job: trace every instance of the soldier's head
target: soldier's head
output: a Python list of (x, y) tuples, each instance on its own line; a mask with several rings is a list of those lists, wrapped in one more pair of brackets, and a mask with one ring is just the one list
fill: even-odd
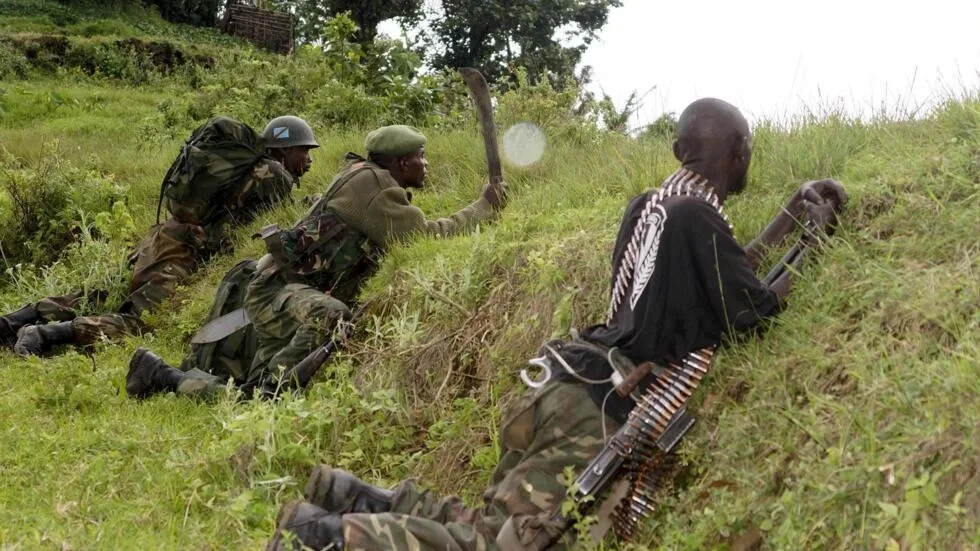
[(423, 187), (428, 172), (428, 163), (425, 157), (425, 148), (426, 138), (419, 130), (411, 126), (399, 125), (392, 125), (379, 128), (369, 133), (366, 138), (365, 145), (369, 160), (388, 170), (392, 176), (401, 187), (406, 188), (414, 187), (419, 188)]
[(729, 103), (713, 98), (703, 98), (692, 103), (681, 113), (677, 126), (677, 137), (673, 144), (674, 155), (684, 166), (707, 178), (722, 201), (729, 194), (737, 194), (745, 188), (747, 181), (747, 174), (751, 158), (751, 136), (748, 123), (739, 110)]
[(287, 115), (274, 118), (267, 125), (262, 133), (268, 153), (282, 164), (285, 169), (298, 179), (308, 171), (312, 163), (312, 159), (309, 153), (310, 150), (319, 147), (314, 134), (313, 130), (307, 122), (298, 117)]

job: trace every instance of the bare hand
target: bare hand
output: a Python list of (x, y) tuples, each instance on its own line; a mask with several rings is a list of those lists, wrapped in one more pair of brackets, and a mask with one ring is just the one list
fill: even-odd
[(837, 213), (841, 213), (847, 201), (847, 196), (842, 185), (835, 180), (829, 179), (810, 181), (803, 184), (800, 189), (800, 196), (804, 202), (804, 206), (809, 214), (810, 208), (806, 207), (806, 201), (818, 205), (829, 202), (833, 205), (833, 210)]
[(832, 199), (828, 201), (821, 199), (819, 203), (803, 199), (803, 208), (806, 213), (806, 226), (808, 231), (815, 231), (829, 235), (833, 233), (834, 229), (837, 225), (837, 209)]
[(507, 184), (502, 181), (496, 185), (492, 183), (485, 185), (482, 191), (482, 197), (496, 210), (500, 210), (506, 205), (507, 199)]

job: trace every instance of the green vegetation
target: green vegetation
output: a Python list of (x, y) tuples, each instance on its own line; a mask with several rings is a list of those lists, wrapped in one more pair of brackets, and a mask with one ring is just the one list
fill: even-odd
[[(126, 398), (123, 381), (131, 351), (144, 344), (176, 363), (207, 312), (217, 280), (239, 258), (261, 254), (261, 244), (247, 236), (270, 222), (291, 223), (302, 206), (281, 208), (239, 231), (235, 255), (213, 260), (152, 321), (155, 333), (50, 358), (22, 360), (0, 350), (4, 386), (0, 393), (0, 542), (12, 548), (259, 548), (269, 536), (279, 504), (298, 497), (311, 465), (324, 461), (386, 484), (414, 475), (436, 490), (477, 500), (496, 461), (495, 439), (501, 412), (522, 390), (516, 374), (545, 338), (600, 320), (607, 300), (611, 246), (624, 205), (632, 195), (660, 182), (675, 168), (665, 136), (631, 140), (569, 115), (577, 93), (524, 86), (499, 96), (500, 126), (528, 119), (545, 127), (550, 141), (543, 160), (528, 169), (507, 168), (513, 198), (501, 220), (471, 236), (423, 240), (393, 251), (363, 294), (375, 303), (355, 345), (326, 370), (308, 394), (272, 403), (197, 403), (165, 395), (140, 403)], [(693, 406), (700, 421), (680, 447), (686, 466), (659, 514), (648, 522), (641, 543), (672, 549), (729, 548), (760, 538), (770, 549), (968, 549), (980, 546), (980, 372), (980, 252), (976, 236), (980, 197), (980, 101), (976, 96), (950, 103), (923, 120), (861, 123), (838, 117), (757, 126), (750, 189), (727, 207), (742, 241), (756, 234), (800, 181), (827, 176), (843, 180), (852, 198), (843, 226), (829, 248), (803, 272), (786, 311), (765, 334), (724, 350)], [(201, 41), (156, 21), (165, 32), (144, 34), (215, 58), (212, 70), (195, 65), (169, 73), (149, 68), (146, 80), (30, 62), (17, 47), (0, 46), (1, 238), (7, 268), (0, 283), (0, 310), (10, 311), (33, 299), (82, 287), (124, 293), (129, 275), (124, 258), (153, 220), (160, 180), (186, 134), (205, 117), (224, 111), (261, 127), (267, 117), (289, 109), (312, 119), (323, 144), (296, 197), (323, 190), (346, 150), (359, 150), (366, 127), (402, 117), (427, 127), (432, 182), (416, 201), (431, 215), (449, 213), (475, 197), (485, 174), (481, 141), (456, 84), (405, 81), (401, 92), (384, 95), (360, 66), (310, 52), (284, 61), (243, 46)], [(54, 15), (19, 14), (0, 20), (5, 29)], [(69, 34), (69, 41), (111, 41), (124, 36)], [(123, 18), (105, 27), (119, 30), (132, 23)], [(291, 76), (286, 82), (265, 79), (269, 73)]]

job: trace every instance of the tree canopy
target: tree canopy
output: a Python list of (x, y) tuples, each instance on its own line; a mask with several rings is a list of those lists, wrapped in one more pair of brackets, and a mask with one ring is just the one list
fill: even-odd
[[(328, 21), (345, 12), (357, 26), (354, 40), (364, 46), (372, 44), (376, 38), (378, 25), (384, 20), (399, 19), (404, 29), (414, 31), (419, 39), (415, 46), (430, 67), (439, 70), (468, 66), (480, 69), (489, 80), (497, 82), (512, 78), (516, 67), (526, 67), (529, 80), (536, 83), (544, 74), (559, 87), (572, 78), (584, 52), (606, 23), (610, 9), (621, 6), (622, 0), (442, 0), (430, 3), (419, 0), (252, 0), (259, 7), (291, 12), (296, 18), (296, 39), (301, 42), (321, 43), (326, 38)], [(213, 26), (220, 7), (226, 0), (143, 0), (158, 6), (163, 16), (172, 21)]]
[(510, 73), (513, 67), (520, 66), (527, 68), (529, 77), (534, 80), (547, 73), (560, 82), (572, 77), (576, 66), (585, 50), (606, 22), (610, 8), (621, 6), (621, 0), (442, 0), (440, 8), (436, 12), (426, 41), (430, 63), (437, 68), (477, 67), (491, 80), (499, 80)]
[(370, 44), (376, 36), (378, 23), (398, 17), (406, 29), (421, 27), (418, 47), (430, 66), (437, 69), (453, 69), (466, 66), (479, 68), (490, 81), (498, 81), (511, 75), (514, 67), (526, 67), (530, 80), (535, 81), (546, 73), (558, 84), (572, 77), (584, 51), (606, 23), (610, 9), (621, 5), (621, 0), (441, 0), (426, 12), (422, 0), (280, 0), (278, 6), (295, 14), (297, 18), (297, 37), (302, 41), (315, 42), (322, 41), (327, 20), (346, 11), (358, 26), (356, 41), (364, 45)]
[(322, 39), (327, 21), (331, 18), (346, 12), (358, 27), (356, 41), (362, 44), (369, 44), (376, 38), (378, 23), (393, 18), (404, 18), (415, 20), (421, 15), (423, 0), (281, 0), (280, 7), (294, 14), (297, 19), (296, 35), (301, 41), (314, 42)]

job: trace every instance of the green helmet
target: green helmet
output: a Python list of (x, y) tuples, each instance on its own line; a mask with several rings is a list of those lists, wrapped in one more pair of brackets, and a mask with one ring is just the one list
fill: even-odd
[(262, 135), (265, 141), (265, 147), (271, 149), (304, 146), (314, 148), (319, 147), (312, 128), (305, 120), (295, 116), (286, 115), (274, 118), (267, 125), (263, 131)]

